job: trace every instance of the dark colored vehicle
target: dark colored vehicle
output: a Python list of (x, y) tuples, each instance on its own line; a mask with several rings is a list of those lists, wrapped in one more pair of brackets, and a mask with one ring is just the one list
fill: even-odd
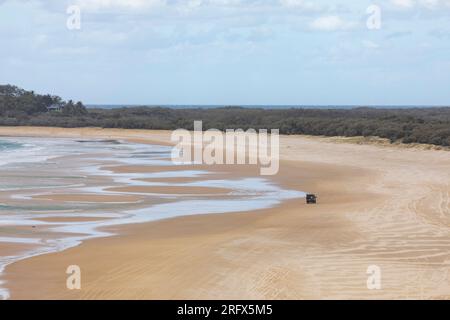
[(307, 204), (316, 204), (317, 202), (317, 196), (313, 194), (307, 194), (306, 199)]

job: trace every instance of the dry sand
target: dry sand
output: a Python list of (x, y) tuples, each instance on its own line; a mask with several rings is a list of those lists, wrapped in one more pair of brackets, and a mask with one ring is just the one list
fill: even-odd
[[(288, 201), (276, 208), (244, 213), (185, 217), (145, 224), (114, 228), (118, 236), (88, 241), (77, 247), (64, 252), (31, 258), (8, 266), (6, 276), (12, 299), (283, 299), (427, 299), (450, 298), (450, 152), (393, 146), (342, 143), (321, 138), (291, 136), (282, 138), (280, 174), (272, 178), (284, 187), (319, 194), (319, 205), (307, 207), (302, 200)], [(129, 130), (21, 128), (0, 128), (0, 135), (42, 135), (131, 139), (146, 142), (168, 144), (169, 132)], [(66, 268), (74, 263), (82, 268), (82, 291), (66, 290)], [(371, 264), (381, 267), (381, 290), (368, 290), (366, 270)], [(241, 175), (242, 167), (237, 167), (229, 175)]]

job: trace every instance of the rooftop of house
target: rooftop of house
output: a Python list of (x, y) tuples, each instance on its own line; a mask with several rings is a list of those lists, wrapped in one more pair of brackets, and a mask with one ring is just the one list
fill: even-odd
[(49, 110), (58, 110), (62, 108), (62, 106), (58, 104), (54, 104), (49, 106), (46, 108)]

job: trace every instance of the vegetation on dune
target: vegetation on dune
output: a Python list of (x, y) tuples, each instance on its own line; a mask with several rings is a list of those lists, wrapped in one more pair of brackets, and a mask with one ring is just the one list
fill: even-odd
[[(231, 129), (280, 129), (281, 134), (299, 134), (329, 136), (363, 137), (376, 136), (388, 139), (392, 142), (421, 143), (443, 146), (450, 146), (450, 107), (434, 108), (386, 109), (365, 108), (347, 109), (267, 109), (230, 107), (214, 109), (175, 109), (156, 107), (141, 107), (114, 109), (86, 109), (81, 102), (65, 102), (57, 96), (41, 95), (12, 86), (0, 86), (0, 125), (9, 126), (31, 125), (36, 126), (124, 128), (131, 129), (166, 129), (171, 130), (180, 128), (193, 129), (194, 120), (203, 120), (203, 129), (215, 128), (220, 130)], [(61, 106), (61, 111), (48, 111), (52, 104)]]
[(57, 108), (61, 111), (61, 115), (70, 117), (71, 116), (84, 115), (88, 114), (87, 110), (84, 105), (80, 102), (75, 103), (72, 101), (65, 102), (58, 96), (36, 94), (32, 91), (27, 91), (18, 87), (9, 85), (0, 85), (0, 117), (4, 120), (15, 121), (14, 118), (19, 122), (30, 120), (36, 116), (48, 113), (52, 108), (56, 109)]

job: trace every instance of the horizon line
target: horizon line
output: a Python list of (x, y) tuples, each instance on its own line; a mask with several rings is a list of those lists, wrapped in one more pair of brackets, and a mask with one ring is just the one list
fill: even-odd
[(446, 108), (450, 107), (450, 104), (438, 104), (422, 105), (406, 104), (402, 105), (394, 104), (344, 104), (337, 104), (333, 105), (325, 104), (319, 104), (315, 105), (307, 104), (304, 105), (300, 104), (152, 104), (133, 104), (111, 103), (87, 103), (85, 107), (156, 107), (177, 108), (175, 107), (192, 108), (203, 108), (201, 107), (216, 108), (231, 107), (240, 108), (238, 107), (247, 108), (268, 108), (273, 107), (278, 108), (282, 107), (289, 108), (325, 108), (329, 107), (336, 108)]

